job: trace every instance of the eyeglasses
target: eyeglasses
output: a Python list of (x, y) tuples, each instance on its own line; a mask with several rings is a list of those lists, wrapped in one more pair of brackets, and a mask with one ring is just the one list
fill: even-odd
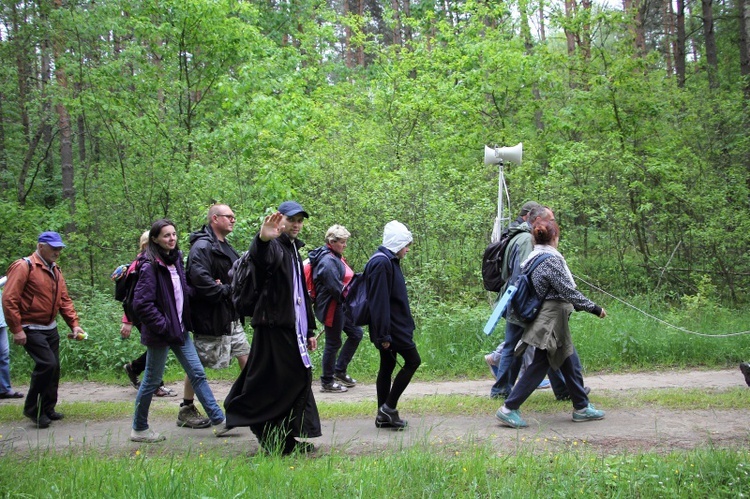
[(236, 219), (235, 215), (229, 214), (218, 214), (215, 216), (225, 217), (229, 219), (231, 221), (235, 221)]

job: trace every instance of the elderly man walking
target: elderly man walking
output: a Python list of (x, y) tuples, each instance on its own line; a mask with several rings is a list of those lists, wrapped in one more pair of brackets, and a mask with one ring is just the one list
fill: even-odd
[(58, 399), (58, 390), (60, 375), (59, 346), (59, 336), (56, 319), (59, 312), (76, 338), (85, 337), (86, 333), (79, 325), (79, 319), (67, 290), (65, 279), (56, 263), (65, 245), (57, 232), (43, 232), (39, 237), (36, 251), (30, 256), (15, 261), (8, 270), (7, 281), (2, 298), (2, 305), (14, 343), (23, 346), (35, 363), (23, 411), (24, 415), (29, 418), (40, 428), (47, 428), (52, 421), (63, 419), (63, 415), (55, 410)]

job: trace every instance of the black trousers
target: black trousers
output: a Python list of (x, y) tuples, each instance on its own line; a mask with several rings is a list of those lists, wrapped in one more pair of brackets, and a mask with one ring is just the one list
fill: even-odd
[(27, 339), (24, 347), (29, 356), (34, 360), (35, 365), (31, 375), (30, 384), (24, 406), (24, 414), (29, 417), (36, 418), (42, 414), (49, 414), (53, 412), (58, 400), (58, 391), (60, 375), (59, 346), (60, 340), (57, 328), (49, 330), (35, 330), (24, 328)]

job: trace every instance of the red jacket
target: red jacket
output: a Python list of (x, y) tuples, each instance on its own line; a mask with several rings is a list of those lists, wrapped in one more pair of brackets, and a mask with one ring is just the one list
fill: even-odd
[(7, 282), (2, 295), (2, 304), (9, 330), (14, 334), (22, 331), (22, 324), (47, 325), (55, 321), (59, 312), (71, 329), (79, 325), (79, 320), (71, 299), (68, 294), (66, 283), (58, 266), (54, 265), (52, 272), (35, 251), (30, 257), (31, 267), (24, 258), (16, 261), (8, 268)]

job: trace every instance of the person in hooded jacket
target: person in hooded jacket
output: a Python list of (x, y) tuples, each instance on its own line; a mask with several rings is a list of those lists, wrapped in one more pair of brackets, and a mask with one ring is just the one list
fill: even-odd
[[(383, 235), (383, 243), (371, 257), (364, 270), (366, 281), (367, 299), (370, 315), (369, 331), (371, 340), (379, 351), (380, 363), (376, 383), (378, 410), (375, 422), (376, 428), (389, 428), (399, 430), (406, 428), (408, 423), (400, 418), (397, 408), (398, 401), (421, 363), (421, 359), (413, 339), (415, 325), (410, 309), (405, 280), (399, 263), (409, 251), (413, 239), (411, 233), (404, 224), (394, 220), (385, 225)], [(401, 355), (404, 364), (393, 380), (392, 376), (397, 362), (397, 355)]]
[[(351, 323), (346, 317), (343, 311), (343, 303), (347, 287), (355, 274), (343, 257), (351, 233), (342, 225), (333, 225), (328, 229), (325, 237), (326, 245), (312, 250), (308, 255), (313, 271), (316, 297), (314, 305), (314, 311), (317, 318), (325, 326), (325, 347), (322, 358), (321, 392), (343, 393), (356, 385), (356, 380), (347, 374), (348, 367), (363, 337), (363, 329)], [(342, 348), (341, 337), (342, 331), (348, 336)]]
[(296, 452), (306, 453), (315, 451), (314, 444), (296, 439), (322, 436), (320, 420), (311, 386), (312, 378), (312, 364), (309, 353), (318, 347), (315, 332), (315, 318), (305, 283), (304, 272), (299, 250), (304, 244), (298, 237), (308, 215), (299, 203), (291, 200), (281, 203), (276, 213), (266, 216), (258, 233), (250, 245), (249, 254), (254, 264), (260, 294), (253, 313), (251, 324), (254, 330), (249, 361), (227, 395), (224, 404), (227, 414), (227, 423), (230, 427), (249, 426), (266, 453), (287, 455)]
[(159, 442), (166, 438), (148, 426), (148, 417), (151, 401), (162, 379), (169, 351), (173, 352), (188, 376), (197, 396), (216, 428), (214, 432), (218, 437), (227, 431), (224, 414), (215, 399), (189, 333), (192, 328), (189, 303), (190, 290), (187, 285), (174, 222), (166, 219), (161, 219), (154, 222), (149, 233), (149, 241), (138, 272), (138, 280), (134, 289), (133, 308), (141, 323), (141, 343), (147, 347), (146, 369), (135, 400), (135, 410), (130, 439), (136, 442)]

